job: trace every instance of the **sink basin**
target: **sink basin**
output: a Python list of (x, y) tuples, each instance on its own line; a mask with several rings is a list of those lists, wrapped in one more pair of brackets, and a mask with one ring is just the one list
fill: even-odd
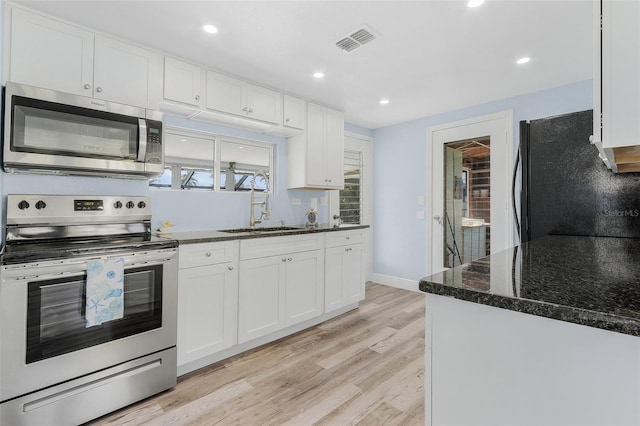
[(279, 232), (293, 230), (299, 230), (302, 228), (296, 227), (280, 226), (278, 227), (266, 227), (244, 228), (238, 228), (222, 230), (219, 230), (219, 232), (232, 233), (245, 233), (249, 232), (256, 233), (275, 232)]

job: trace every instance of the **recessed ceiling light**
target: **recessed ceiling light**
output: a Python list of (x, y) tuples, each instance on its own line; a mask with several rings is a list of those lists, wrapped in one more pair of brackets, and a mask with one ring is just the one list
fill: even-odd
[(325, 74), (322, 72), (315, 72), (313, 75), (313, 77), (317, 79), (321, 79), (324, 78)]
[(218, 30), (215, 26), (207, 24), (203, 26), (203, 30), (208, 33), (213, 34), (218, 32)]
[(387, 99), (382, 99), (378, 102), (382, 105), (386, 105), (389, 104), (390, 101)]
[(527, 63), (532, 59), (529, 57), (522, 57), (515, 62), (518, 64), (523, 64)]
[(468, 7), (470, 8), (474, 8), (479, 6), (483, 4), (485, 0), (469, 0), (467, 4)]

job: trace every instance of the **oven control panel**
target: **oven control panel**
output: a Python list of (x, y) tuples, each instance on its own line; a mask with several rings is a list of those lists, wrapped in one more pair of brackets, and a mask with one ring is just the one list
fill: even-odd
[(70, 195), (29, 195), (9, 194), (7, 200), (7, 224), (27, 224), (34, 223), (57, 224), (68, 224), (117, 221), (138, 221), (151, 219), (151, 203), (149, 197), (143, 196), (92, 196)]

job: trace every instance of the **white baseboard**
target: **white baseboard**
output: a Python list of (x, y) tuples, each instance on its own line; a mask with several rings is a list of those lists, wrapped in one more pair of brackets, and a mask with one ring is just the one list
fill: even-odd
[(413, 291), (420, 292), (418, 286), (419, 282), (407, 279), (391, 276), (381, 274), (373, 273), (372, 276), (372, 281), (376, 283), (382, 284), (394, 287)]

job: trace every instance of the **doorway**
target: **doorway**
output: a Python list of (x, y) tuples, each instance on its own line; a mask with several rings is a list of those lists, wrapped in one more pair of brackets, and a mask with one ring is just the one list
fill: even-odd
[(513, 119), (512, 110), (428, 128), (428, 141), (431, 146), (431, 200), (428, 211), (432, 219), (427, 225), (429, 275), (513, 246), (513, 233), (514, 227), (511, 210), (511, 183), (513, 171)]
[(444, 268), (450, 268), (472, 261), (490, 254), (490, 241), (491, 219), (490, 212), (491, 200), (490, 187), (491, 177), (490, 136), (463, 141), (445, 143), (444, 174), (444, 193), (445, 197), (443, 218), (444, 226)]

